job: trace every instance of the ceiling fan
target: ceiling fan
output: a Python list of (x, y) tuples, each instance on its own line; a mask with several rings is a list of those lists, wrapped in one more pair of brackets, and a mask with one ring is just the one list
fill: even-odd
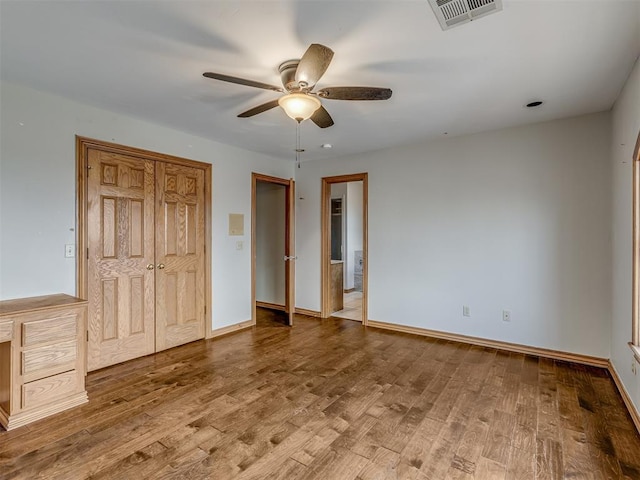
[(322, 129), (332, 126), (334, 122), (327, 110), (323, 107), (320, 99), (343, 100), (386, 100), (390, 98), (393, 90), (386, 88), (355, 86), (339, 87), (325, 87), (314, 93), (313, 89), (328, 67), (334, 54), (330, 48), (320, 44), (311, 44), (300, 60), (288, 60), (278, 67), (283, 87), (276, 86), (264, 83), (213, 72), (205, 72), (202, 76), (222, 81), (279, 92), (286, 94), (277, 99), (259, 105), (239, 114), (238, 117), (244, 118), (253, 116), (279, 106), (292, 118), (299, 122), (309, 118)]

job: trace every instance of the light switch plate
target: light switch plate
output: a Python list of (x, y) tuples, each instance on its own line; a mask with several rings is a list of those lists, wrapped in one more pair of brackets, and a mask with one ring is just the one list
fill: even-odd
[(75, 257), (75, 245), (73, 244), (66, 244), (65, 247), (65, 258), (71, 258)]

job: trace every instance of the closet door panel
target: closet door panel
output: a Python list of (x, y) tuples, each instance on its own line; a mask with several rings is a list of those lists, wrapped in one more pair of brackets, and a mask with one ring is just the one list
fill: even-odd
[(88, 325), (88, 370), (93, 370), (149, 354), (155, 351), (154, 319), (155, 297), (154, 274), (154, 162), (105, 151), (91, 149), (88, 153), (87, 206), (89, 320)]
[(180, 165), (158, 162), (156, 168), (156, 351), (162, 350), (203, 338), (205, 333), (205, 267), (204, 263), (205, 233), (205, 199), (204, 170)]

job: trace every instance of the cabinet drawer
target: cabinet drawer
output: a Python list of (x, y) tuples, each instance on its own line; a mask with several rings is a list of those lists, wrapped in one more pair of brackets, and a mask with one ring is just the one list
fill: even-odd
[(42, 379), (27, 383), (22, 386), (22, 408), (29, 408), (38, 406), (43, 404), (52, 403), (52, 401), (72, 394), (76, 392), (78, 388), (78, 375), (76, 371), (70, 371)]
[(13, 336), (13, 321), (0, 321), (0, 342), (12, 341)]
[(30, 350), (26, 350), (22, 352), (22, 365), (23, 381), (28, 382), (66, 371), (71, 370), (76, 368), (77, 354), (77, 343), (75, 339), (66, 342), (34, 348)]
[(22, 326), (22, 346), (29, 346), (44, 343), (49, 343), (57, 341), (75, 338), (77, 334), (77, 329), (78, 317), (74, 314), (68, 314), (68, 315), (40, 320), (24, 322)]

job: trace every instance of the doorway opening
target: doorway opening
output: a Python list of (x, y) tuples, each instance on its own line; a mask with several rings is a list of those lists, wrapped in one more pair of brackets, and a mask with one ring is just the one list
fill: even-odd
[(294, 309), (294, 271), (295, 267), (293, 217), (294, 181), (285, 179), (252, 173), (252, 320), (255, 325), (258, 321), (292, 326)]
[(333, 316), (367, 323), (367, 173), (322, 178), (322, 309), (321, 314), (323, 318)]

